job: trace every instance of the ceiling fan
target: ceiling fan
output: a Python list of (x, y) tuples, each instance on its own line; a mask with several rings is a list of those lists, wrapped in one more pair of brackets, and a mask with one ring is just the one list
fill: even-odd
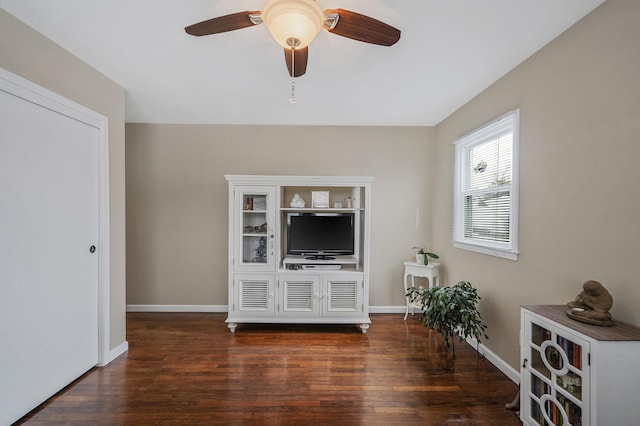
[(322, 28), (331, 33), (366, 43), (390, 47), (400, 39), (400, 30), (373, 18), (354, 12), (342, 9), (332, 9), (322, 10), (315, 0), (268, 0), (262, 11), (247, 11), (235, 13), (206, 20), (186, 27), (185, 30), (189, 35), (200, 36), (215, 34), (250, 27), (264, 23), (267, 28), (277, 42), (284, 47), (285, 58), (289, 74), (292, 78), (301, 76), (306, 73), (308, 57), (308, 46)]

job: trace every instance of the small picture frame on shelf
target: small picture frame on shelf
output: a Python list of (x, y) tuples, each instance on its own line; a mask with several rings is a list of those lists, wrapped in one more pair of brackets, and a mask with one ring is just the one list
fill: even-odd
[(253, 203), (252, 210), (266, 210), (267, 206), (267, 202), (266, 197), (254, 197), (253, 199)]
[(328, 208), (329, 206), (329, 191), (312, 191), (312, 207), (315, 208)]

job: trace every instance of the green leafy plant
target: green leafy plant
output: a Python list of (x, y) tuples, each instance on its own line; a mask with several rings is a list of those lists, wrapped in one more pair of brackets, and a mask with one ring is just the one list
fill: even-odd
[(418, 250), (417, 254), (423, 255), (424, 263), (424, 265), (427, 265), (429, 261), (429, 258), (438, 259), (439, 259), (439, 255), (432, 253), (424, 251), (426, 250), (422, 247), (414, 246), (413, 248), (414, 250)]
[(422, 306), (422, 312), (421, 321), (427, 328), (435, 330), (443, 336), (445, 350), (452, 346), (452, 357), (455, 362), (455, 349), (454, 342), (456, 333), (462, 341), (471, 335), (479, 344), (482, 337), (489, 339), (485, 331), (487, 327), (483, 322), (480, 314), (477, 309), (477, 305), (480, 299), (476, 289), (467, 281), (461, 281), (454, 285), (449, 287), (438, 286), (427, 289), (421, 289), (413, 287), (408, 289), (407, 295), (412, 302), (419, 302)]

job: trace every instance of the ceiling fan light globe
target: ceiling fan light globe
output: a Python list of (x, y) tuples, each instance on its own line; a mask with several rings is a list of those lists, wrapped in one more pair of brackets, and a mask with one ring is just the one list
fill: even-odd
[(286, 48), (291, 48), (287, 41), (290, 38), (298, 39), (301, 43), (295, 48), (303, 48), (309, 45), (322, 28), (324, 19), (323, 12), (314, 0), (269, 0), (262, 10), (262, 17), (265, 25), (277, 43)]

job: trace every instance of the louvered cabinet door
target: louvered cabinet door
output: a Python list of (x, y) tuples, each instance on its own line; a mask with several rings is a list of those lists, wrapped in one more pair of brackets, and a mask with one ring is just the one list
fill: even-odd
[(357, 316), (362, 315), (364, 311), (363, 298), (363, 278), (362, 274), (344, 274), (326, 275), (323, 276), (323, 316), (329, 317), (334, 316)]
[(319, 317), (320, 313), (319, 293), (320, 289), (320, 279), (318, 275), (305, 275), (281, 275), (279, 283), (279, 292), (280, 296), (278, 312), (279, 316), (300, 318)]
[(245, 317), (249, 316), (262, 317), (271, 317), (275, 315), (274, 291), (274, 276), (266, 274), (244, 274), (240, 275), (235, 275), (234, 284), (236, 294), (234, 310), (238, 313)]

